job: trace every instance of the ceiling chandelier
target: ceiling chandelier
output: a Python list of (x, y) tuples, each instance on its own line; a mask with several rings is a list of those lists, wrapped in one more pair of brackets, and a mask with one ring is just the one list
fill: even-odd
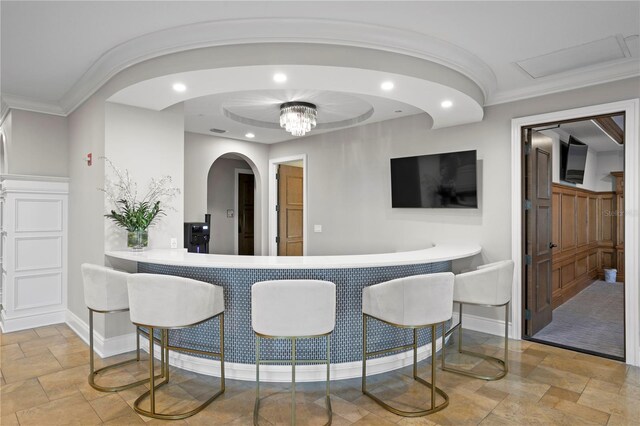
[(280, 107), (280, 126), (290, 133), (294, 136), (303, 136), (312, 129), (316, 127), (317, 110), (316, 105), (306, 102), (285, 102)]

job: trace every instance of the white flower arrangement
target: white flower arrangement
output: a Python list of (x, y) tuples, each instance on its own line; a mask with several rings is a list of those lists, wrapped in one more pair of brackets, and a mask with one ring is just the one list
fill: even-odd
[(111, 179), (108, 175), (105, 179), (105, 186), (102, 190), (106, 195), (107, 200), (114, 206), (105, 216), (130, 232), (146, 231), (148, 227), (154, 224), (160, 216), (165, 215), (165, 209), (172, 209), (164, 205), (180, 193), (180, 189), (171, 185), (172, 180), (171, 176), (166, 175), (158, 179), (152, 178), (146, 192), (142, 197), (138, 199), (138, 186), (131, 178), (128, 170), (122, 170), (117, 167), (107, 158), (103, 157), (112, 170), (115, 179)]

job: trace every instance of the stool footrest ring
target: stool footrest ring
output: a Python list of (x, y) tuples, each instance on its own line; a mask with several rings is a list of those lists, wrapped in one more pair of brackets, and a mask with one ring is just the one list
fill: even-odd
[[(363, 355), (362, 368), (362, 392), (383, 408), (392, 413), (406, 417), (419, 417), (431, 414), (446, 408), (449, 404), (449, 396), (441, 389), (435, 385), (436, 377), (436, 373), (435, 362), (437, 354), (437, 324), (430, 324), (415, 326), (409, 326), (394, 324), (376, 317), (363, 313), (362, 320)], [(367, 359), (373, 356), (404, 349), (412, 349), (413, 355), (413, 379), (419, 383), (431, 389), (430, 395), (431, 405), (429, 409), (414, 411), (409, 411), (401, 410), (388, 404), (367, 390)], [(413, 330), (413, 340), (411, 344), (369, 352), (367, 350), (367, 320), (370, 318), (398, 328), (409, 328)], [(432, 384), (418, 376), (417, 370), (418, 358), (417, 354), (418, 342), (418, 329), (427, 328), (428, 326), (431, 330), (431, 352), (432, 350), (431, 370)], [(436, 404), (436, 394), (441, 396), (445, 400), (439, 404)], [(442, 327), (442, 336), (444, 345), (444, 323), (441, 323)]]
[[(330, 336), (331, 332), (324, 335), (315, 336), (293, 337), (280, 337), (260, 335), (256, 333), (256, 395), (253, 416), (253, 422), (254, 426), (259, 426), (259, 417), (260, 401), (264, 398), (260, 398), (260, 364), (290, 363), (292, 368), (291, 407), (291, 425), (295, 426), (296, 422), (296, 391), (295, 368), (297, 364), (313, 364), (317, 363), (326, 364), (326, 387), (325, 402), (328, 420), (323, 426), (330, 426), (333, 420), (330, 396)], [(299, 338), (305, 338), (322, 337), (326, 337), (326, 342), (327, 358), (323, 360), (313, 360), (309, 359), (301, 360), (297, 359), (296, 352), (296, 340)], [(292, 343), (291, 350), (291, 359), (273, 360), (275, 359), (262, 360), (260, 356), (260, 344), (261, 338), (283, 338), (290, 339)]]
[[(221, 389), (207, 400), (192, 410), (184, 413), (169, 414), (163, 413), (153, 413), (149, 410), (145, 410), (140, 407), (141, 402), (150, 395), (150, 389), (137, 398), (134, 403), (134, 410), (138, 413), (145, 416), (165, 420), (180, 420), (194, 415), (201, 411), (205, 408), (214, 400), (224, 393), (225, 389)], [(168, 381), (165, 381), (154, 386), (154, 391), (168, 383)]]
[(500, 370), (494, 375), (486, 375), (477, 373), (467, 369), (463, 369), (447, 366), (446, 361), (446, 343), (443, 341), (442, 352), (442, 370), (488, 381), (493, 381), (498, 380), (506, 376), (508, 372), (508, 334), (509, 302), (503, 305), (491, 305), (491, 307), (505, 307), (504, 353), (504, 359), (500, 359), (496, 357), (481, 353), (462, 349), (462, 339), (463, 335), (462, 322), (462, 302), (457, 302), (459, 305), (459, 319), (457, 324), (449, 329), (444, 336), (449, 336), (457, 327), (458, 331), (458, 353), (472, 356), (486, 360), (495, 364)]
[[(88, 382), (92, 388), (102, 392), (116, 392), (132, 388), (143, 384), (148, 383), (148, 379), (144, 379), (134, 382), (123, 385), (117, 386), (105, 386), (99, 385), (95, 383), (95, 379), (99, 374), (108, 370), (139, 361), (137, 358), (134, 358), (106, 366), (92, 372), (88, 376)], [(161, 374), (156, 376), (156, 378), (161, 378), (165, 377)]]
[[(367, 390), (363, 391), (363, 393), (372, 399), (378, 404), (387, 410), (397, 415), (408, 417), (420, 417), (435, 413), (447, 407), (449, 403), (449, 396), (441, 389), (435, 386), (435, 392), (443, 398), (444, 402), (429, 409), (416, 411), (407, 411), (396, 408), (388, 404)], [(414, 377), (415, 380), (430, 389), (432, 389), (434, 385), (419, 377)]]
[[(217, 398), (225, 392), (224, 357), (224, 311), (208, 319), (219, 318), (220, 326), (220, 352), (216, 352), (204, 351), (170, 345), (168, 328), (160, 328), (162, 332), (160, 342), (162, 369), (164, 379), (161, 383), (155, 384), (155, 380), (156, 376), (150, 375), (149, 379), (144, 381), (150, 385), (149, 389), (137, 398), (133, 405), (134, 410), (139, 414), (153, 418), (165, 420), (178, 420), (187, 418), (196, 414), (201, 411)], [(169, 382), (169, 349), (181, 352), (192, 352), (211, 355), (219, 358), (221, 366), (220, 389), (208, 399), (190, 411), (181, 413), (163, 413), (156, 411), (156, 390), (160, 388)], [(154, 352), (154, 339), (149, 339), (149, 348), (150, 366), (153, 366)], [(142, 409), (140, 405), (144, 399), (149, 399), (149, 410)], [(149, 335), (153, 335), (154, 326), (149, 326)]]

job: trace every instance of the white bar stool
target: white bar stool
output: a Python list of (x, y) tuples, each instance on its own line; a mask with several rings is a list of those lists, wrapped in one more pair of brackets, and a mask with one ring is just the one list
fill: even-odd
[(94, 355), (94, 326), (93, 321), (95, 312), (105, 314), (129, 311), (129, 303), (127, 291), (127, 278), (130, 274), (103, 266), (84, 263), (80, 266), (83, 280), (85, 303), (89, 311), (90, 370), (88, 382), (94, 389), (104, 392), (114, 392), (134, 387), (147, 382), (142, 380), (117, 386), (103, 386), (95, 383), (96, 378), (100, 373), (131, 363), (140, 361), (140, 334), (147, 334), (137, 326), (136, 333), (137, 345), (135, 358), (117, 363), (95, 370)]
[[(447, 337), (458, 327), (458, 352), (464, 354), (482, 358), (497, 364), (500, 370), (497, 374), (490, 376), (478, 374), (472, 371), (446, 366), (445, 348), (443, 345), (442, 360), (442, 369), (448, 371), (490, 381), (503, 378), (508, 372), (508, 338), (509, 306), (511, 299), (514, 265), (513, 260), (506, 260), (480, 266), (476, 270), (456, 275), (454, 287), (454, 303), (459, 303), (459, 322), (445, 333)], [(490, 307), (505, 307), (504, 360), (484, 354), (462, 349), (462, 304)]]
[[(436, 386), (437, 325), (441, 324), (444, 335), (444, 323), (452, 317), (452, 310), (454, 274), (450, 272), (412, 276), (389, 281), (363, 288), (362, 308), (363, 312), (363, 335), (362, 392), (388, 411), (404, 417), (416, 417), (428, 415), (441, 410), (449, 405), (449, 397), (445, 392)], [(414, 411), (405, 411), (391, 406), (367, 390), (367, 377), (366, 372), (367, 358), (394, 351), (406, 350), (413, 349), (413, 379), (431, 389), (431, 404), (429, 409)], [(407, 345), (367, 352), (367, 321), (370, 317), (394, 327), (413, 329), (413, 343)], [(417, 375), (417, 330), (427, 327), (431, 327), (431, 384)], [(445, 400), (436, 406), (436, 392)]]
[[(183, 419), (198, 413), (225, 391), (224, 358), (224, 295), (222, 287), (190, 279), (167, 275), (145, 274), (131, 274), (127, 279), (131, 321), (138, 326), (148, 327), (150, 336), (154, 336), (154, 329), (161, 329), (161, 353), (164, 353), (163, 364), (164, 380), (156, 386), (154, 374), (150, 374), (149, 379), (150, 389), (137, 398), (134, 404), (135, 411), (145, 416), (167, 420)], [(213, 356), (220, 359), (221, 365), (220, 390), (196, 408), (187, 412), (171, 414), (157, 412), (155, 405), (156, 390), (169, 382), (169, 350)], [(170, 345), (169, 330), (194, 326), (207, 321), (219, 317), (220, 329), (220, 352), (212, 352)], [(154, 365), (154, 341), (149, 338), (149, 350), (150, 368)], [(139, 405), (148, 395), (150, 400), (150, 410), (144, 410)]]
[[(336, 291), (335, 284), (327, 281), (313, 280), (279, 280), (258, 282), (252, 286), (252, 327), (256, 335), (256, 397), (254, 409), (254, 425), (258, 425), (260, 398), (260, 364), (269, 364), (291, 362), (292, 370), (292, 387), (291, 424), (296, 425), (296, 413), (295, 409), (296, 395), (295, 364), (326, 363), (326, 406), (328, 418), (327, 426), (332, 423), (332, 413), (330, 397), (330, 335), (335, 327), (336, 309)], [(326, 336), (327, 357), (323, 360), (297, 360), (296, 355), (296, 340), (300, 338), (313, 338)], [(291, 360), (261, 360), (260, 355), (260, 342), (262, 338), (291, 340)]]

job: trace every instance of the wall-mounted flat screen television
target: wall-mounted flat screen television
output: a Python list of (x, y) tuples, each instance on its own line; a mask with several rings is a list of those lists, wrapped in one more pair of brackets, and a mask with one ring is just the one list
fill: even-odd
[(587, 145), (572, 136), (570, 136), (568, 143), (561, 143), (561, 163), (560, 177), (563, 181), (572, 183), (581, 184), (583, 183), (588, 149)]
[(477, 189), (476, 150), (465, 151), (391, 159), (391, 191), (393, 208), (477, 208)]

